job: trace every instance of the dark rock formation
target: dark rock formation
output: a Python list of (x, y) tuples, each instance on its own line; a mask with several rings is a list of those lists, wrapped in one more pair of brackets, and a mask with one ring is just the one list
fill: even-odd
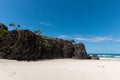
[(74, 48), (71, 42), (62, 40), (53, 39), (43, 38), (40, 36), (38, 36), (28, 30), (20, 30), (18, 31), (14, 30), (10, 32), (5, 36), (7, 37), (4, 37), (0, 43), (0, 53), (1, 51), (0, 56), (3, 58), (8, 59), (25, 60), (30, 60), (47, 59), (64, 58), (72, 58), (74, 50)]
[(91, 57), (91, 59), (95, 60), (99, 60), (99, 58), (97, 54), (93, 54)]
[(58, 39), (46, 37), (36, 35), (32, 32), (28, 30), (12, 30), (14, 31), (9, 31), (7, 35), (5, 37), (4, 36), (0, 42), (0, 58), (8, 59), (23, 60), (34, 60), (45, 59), (49, 59), (66, 58), (70, 58), (75, 57), (79, 59), (86, 59), (91, 58), (87, 55), (84, 44), (77, 44), (73, 45), (72, 42)]
[(0, 56), (2, 56), (2, 58), (9, 59), (24, 60), (34, 60), (39, 58), (40, 57), (40, 53), (39, 53), (41, 49), (39, 45), (39, 40), (37, 36), (33, 33), (27, 30), (21, 31), (14, 31), (16, 30), (9, 32), (5, 38), (4, 37), (0, 44), (0, 52), (2, 52)]
[(75, 49), (71, 41), (63, 41), (64, 45), (63, 49), (63, 53), (65, 58), (71, 58), (75, 55), (74, 54)]
[(81, 44), (74, 44), (75, 51), (74, 54), (75, 55), (74, 58), (83, 59), (91, 59), (91, 58), (87, 53), (85, 47), (83, 43), (79, 43)]

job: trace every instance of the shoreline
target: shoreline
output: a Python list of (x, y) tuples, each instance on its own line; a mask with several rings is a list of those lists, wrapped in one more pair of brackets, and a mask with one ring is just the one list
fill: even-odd
[(0, 79), (3, 80), (115, 80), (119, 79), (119, 75), (120, 71), (119, 69), (120, 65), (120, 61), (118, 60), (85, 60), (67, 59), (55, 59), (51, 60), (33, 61), (28, 62), (26, 61), (22, 61), (10, 60), (0, 59), (0, 75), (1, 75)]

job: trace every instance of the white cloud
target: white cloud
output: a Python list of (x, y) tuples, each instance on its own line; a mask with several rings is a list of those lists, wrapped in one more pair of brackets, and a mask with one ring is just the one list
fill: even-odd
[(120, 38), (116, 39), (118, 38), (114, 38), (110, 36), (89, 36), (85, 37), (87, 36), (78, 35), (74, 35), (70, 36), (66, 35), (61, 35), (56, 37), (59, 38), (66, 39), (64, 38), (71, 40), (69, 39), (73, 39), (77, 42), (83, 42), (81, 41), (86, 42), (105, 42), (109, 41), (116, 42), (120, 42)]
[(74, 39), (78, 41), (82, 41), (91, 42), (98, 42), (111, 41), (113, 40), (112, 37), (87, 37), (89, 38), (83, 37), (75, 37)]
[(110, 36), (89, 36), (85, 37), (87, 36), (77, 35), (71, 36), (65, 35), (61, 35), (56, 37), (59, 38), (66, 39), (64, 38), (71, 40), (69, 39), (73, 39), (77, 42), (83, 42), (81, 41), (86, 42), (105, 42), (109, 41), (116, 42), (120, 42), (120, 38), (114, 38)]
[(69, 36), (65, 35), (61, 35), (56, 38), (69, 38)]
[(48, 27), (51, 26), (53, 27), (54, 25), (51, 23), (44, 22), (40, 22), (40, 25)]

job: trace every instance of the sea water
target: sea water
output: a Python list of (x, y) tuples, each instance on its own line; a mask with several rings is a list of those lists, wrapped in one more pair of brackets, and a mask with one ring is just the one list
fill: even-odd
[[(101, 61), (102, 60), (120, 60), (120, 54), (97, 54)], [(89, 54), (92, 55), (94, 54)]]

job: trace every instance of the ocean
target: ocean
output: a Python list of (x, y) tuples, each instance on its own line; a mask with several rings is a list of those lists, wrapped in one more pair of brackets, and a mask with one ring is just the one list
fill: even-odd
[[(120, 54), (97, 54), (101, 61), (102, 60), (120, 60)], [(92, 55), (94, 54), (89, 54)]]

